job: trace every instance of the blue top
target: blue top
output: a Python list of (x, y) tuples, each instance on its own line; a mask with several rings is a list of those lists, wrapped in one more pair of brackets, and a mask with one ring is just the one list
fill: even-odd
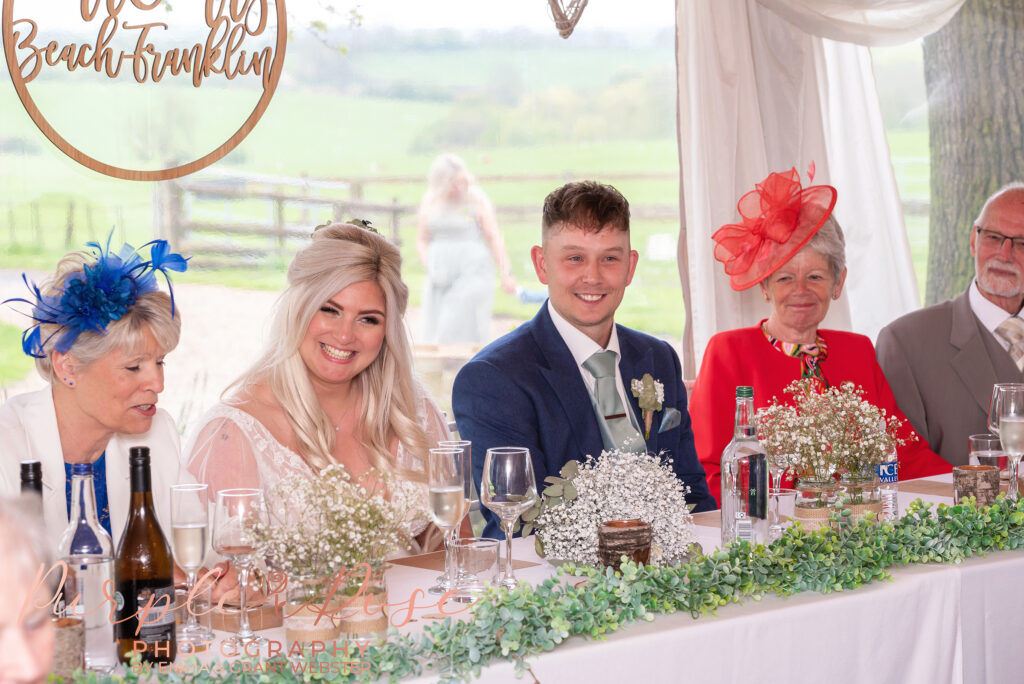
[[(99, 523), (113, 539), (111, 528), (109, 505), (106, 480), (105, 451), (91, 466), (92, 470), (94, 493)], [(64, 463), (66, 479), (66, 496), (67, 514), (70, 520), (72, 491), (71, 483), (74, 464)]]

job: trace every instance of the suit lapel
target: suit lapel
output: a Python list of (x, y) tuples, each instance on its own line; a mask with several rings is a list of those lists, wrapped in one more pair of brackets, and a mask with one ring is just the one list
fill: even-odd
[(957, 297), (953, 304), (953, 312), (950, 339), (950, 344), (958, 349), (958, 353), (951, 359), (951, 365), (981, 409), (987, 414), (993, 385), (998, 379), (983, 338), (979, 323), (971, 310), (968, 291)]
[[(649, 347), (644, 348), (637, 345), (630, 331), (622, 326), (617, 326), (621, 356), (619, 367), (628, 401), (640, 427), (641, 434), (643, 434), (644, 424), (642, 412), (639, 406), (638, 398), (633, 396), (630, 387), (632, 379), (641, 379), (645, 373), (650, 373), (655, 380), (659, 380), (654, 368), (653, 349)], [(656, 452), (657, 442), (657, 425), (652, 424), (650, 437), (646, 440), (648, 450)]]
[[(588, 391), (573, 356), (552, 322), (545, 303), (534, 319), (532, 334), (547, 365), (539, 369), (541, 375), (548, 383), (551, 394), (561, 405), (566, 417), (566, 427), (574, 437), (580, 454), (599, 455), (603, 448), (600, 431)], [(567, 458), (574, 454), (558, 455), (552, 457)]]

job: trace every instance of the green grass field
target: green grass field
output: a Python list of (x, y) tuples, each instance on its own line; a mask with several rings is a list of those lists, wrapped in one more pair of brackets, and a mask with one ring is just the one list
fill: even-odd
[[(62, 155), (39, 132), (10, 88), (0, 93), (0, 144), (27, 144), (27, 154), (0, 147), (0, 268), (49, 270), (69, 245), (78, 248), (88, 239), (103, 240), (113, 228), (115, 243), (124, 240), (137, 244), (152, 238), (154, 184), (119, 181), (88, 171)], [(258, 126), (238, 148), (219, 163), (217, 169), (295, 177), (329, 178), (424, 177), (435, 153), (411, 152), (420, 134), (443, 119), (460, 103), (384, 99), (366, 96), (346, 96), (327, 90), (282, 86)], [(612, 180), (635, 206), (678, 204), (677, 145), (674, 135), (655, 139), (622, 139), (454, 149), (478, 176), (555, 174), (561, 178), (637, 173), (667, 174), (660, 180)], [(188, 89), (163, 93), (164, 108), (141, 134), (135, 85), (105, 86), (103, 114), (73, 111), (62, 103), (88, 101), (90, 85), (67, 81), (33, 85), (35, 99), (70, 122), (78, 121), (90, 149), (113, 150), (125, 164), (152, 165), (162, 138), (145, 132), (155, 127), (194, 157), (206, 151), (211, 139), (240, 119), (253, 98), (251, 92), (224, 90), (203, 101), (225, 122), (224, 126), (191, 137), (186, 107), (191, 94)], [(580, 88), (602, 88), (622, 69), (619, 52), (597, 49), (570, 54), (539, 48), (525, 56), (487, 49), (475, 51), (471, 59), (461, 50), (439, 50), (428, 59), (413, 51), (370, 52), (351, 57), (352, 68), (390, 82), (434, 80), (448, 89), (478, 85), (509, 74), (510, 85), (537, 91), (562, 85), (570, 78)], [(632, 243), (641, 253), (641, 264), (616, 319), (628, 325), (658, 334), (681, 337), (683, 327), (682, 299), (675, 260), (655, 261), (645, 253), (651, 236), (678, 233), (675, 221), (634, 221)], [(905, 197), (928, 197), (927, 132), (920, 128), (893, 130), (889, 139), (900, 187)], [(178, 278), (182, 280), (271, 289), (283, 288), (285, 259), (256, 269), (194, 270)], [(539, 240), (539, 226), (531, 222), (502, 224), (515, 277), (527, 288), (539, 289), (529, 259), (529, 248)], [(538, 207), (558, 181), (485, 182), (484, 189), (496, 204)], [(415, 205), (426, 185), (419, 181), (405, 184), (367, 183), (366, 200)], [(424, 274), (415, 257), (413, 220), (407, 218), (400, 231), (406, 278), (417, 306)], [(927, 258), (927, 220), (908, 215), (908, 236), (922, 292)], [(532, 316), (536, 308), (498, 291), (494, 313), (522, 319)], [(633, 53), (627, 68), (640, 71), (672, 65), (661, 52), (650, 50)], [(266, 204), (242, 201), (230, 209), (237, 216), (267, 217)], [(330, 217), (310, 216), (311, 227)], [(70, 213), (75, 231), (66, 233)], [(18, 348), (4, 341), (3, 349)]]
[(2, 388), (12, 382), (17, 381), (25, 377), (33, 367), (33, 362), (29, 357), (21, 353), (21, 330), (11, 325), (0, 323), (0, 348), (6, 351), (0, 355), (0, 393)]

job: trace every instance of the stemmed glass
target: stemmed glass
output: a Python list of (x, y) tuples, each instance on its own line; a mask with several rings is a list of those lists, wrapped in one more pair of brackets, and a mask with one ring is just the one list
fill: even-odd
[(506, 541), (505, 567), (504, 572), (499, 582), (501, 586), (512, 589), (519, 583), (513, 574), (511, 549), (514, 524), (521, 514), (532, 506), (537, 499), (536, 484), (529, 449), (521, 447), (495, 447), (487, 450), (483, 468), (482, 486), (480, 494), (482, 503), (500, 518)]
[(1017, 471), (1021, 457), (1024, 453), (1024, 383), (1002, 383), (995, 386), (990, 404), (988, 419), (990, 430), (994, 425), (999, 435), (1003, 450), (1008, 456), (1008, 479), (1007, 498), (1017, 501), (1018, 495)]
[[(779, 498), (783, 478), (787, 470), (791, 468), (795, 461), (795, 455), (788, 453), (770, 453), (764, 449), (770, 477), (769, 502), (769, 538), (778, 538), (781, 534), (781, 520), (779, 512)], [(764, 420), (767, 415), (766, 408), (761, 408), (756, 413), (757, 436), (759, 440), (763, 440), (765, 436), (764, 429)]]
[(999, 397), (1002, 389), (1024, 388), (1024, 383), (994, 383), (987, 416), (987, 424), (991, 433), (995, 435), (999, 435)]
[(181, 627), (182, 639), (196, 643), (213, 639), (213, 630), (200, 624), (195, 607), (192, 602), (192, 593), (195, 586), (197, 572), (201, 567), (206, 553), (209, 522), (208, 493), (208, 484), (178, 484), (171, 486), (171, 517), (173, 548), (175, 560), (185, 573), (189, 604), (187, 606), (185, 623)]
[(433, 522), (444, 532), (445, 552), (445, 580), (442, 585), (429, 588), (431, 593), (443, 593), (456, 587), (456, 565), (454, 539), (453, 535), (457, 535), (457, 528), (469, 509), (467, 454), (463, 447), (439, 447), (429, 450), (427, 465), (430, 509)]
[(255, 644), (260, 645), (266, 643), (266, 639), (257, 635), (250, 627), (247, 611), (247, 594), (249, 573), (260, 551), (252, 527), (258, 523), (267, 524), (267, 514), (263, 492), (258, 489), (228, 489), (218, 492), (214, 518), (213, 548), (218, 553), (230, 559), (238, 572), (240, 596), (240, 626), (231, 641), (239, 645)]

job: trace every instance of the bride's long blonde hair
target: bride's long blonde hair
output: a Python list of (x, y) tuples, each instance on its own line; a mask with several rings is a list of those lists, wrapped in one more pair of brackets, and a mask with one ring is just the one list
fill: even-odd
[(315, 231), (311, 244), (297, 253), (288, 269), (288, 287), (278, 300), (266, 350), (255, 364), (230, 387), (244, 387), (266, 382), (285, 412), (295, 434), (299, 455), (316, 471), (334, 462), (335, 428), (317, 398), (298, 349), (315, 314), (328, 299), (349, 285), (366, 280), (378, 283), (385, 297), (385, 338), (379, 354), (357, 378), (363, 401), (358, 423), (371, 466), (383, 471), (400, 472), (409, 479), (423, 479), (400, 468), (388, 449), (389, 437), (394, 436), (414, 454), (426, 454), (429, 447), (426, 433), (418, 422), (410, 343), (404, 319), (408, 301), (408, 288), (402, 279), (400, 250), (377, 233), (351, 224), (333, 224)]

